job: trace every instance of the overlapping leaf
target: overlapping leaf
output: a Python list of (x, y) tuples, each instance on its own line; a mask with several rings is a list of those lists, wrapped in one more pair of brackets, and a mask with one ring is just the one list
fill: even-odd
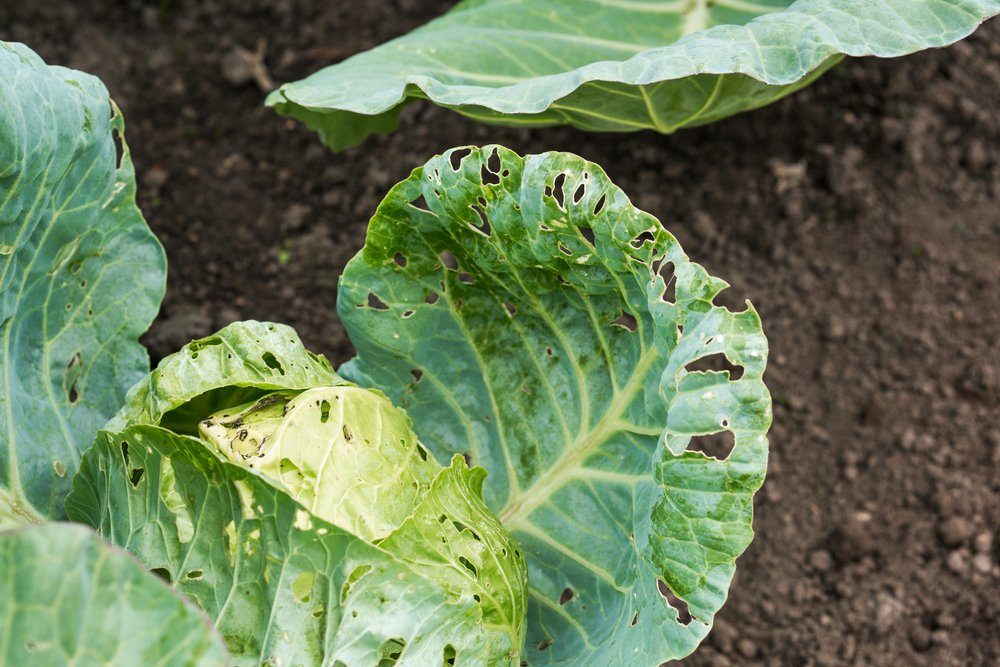
[(0, 664), (61, 667), (65, 665), (149, 665), (185, 667), (224, 667), (229, 663), (220, 637), (214, 632), (205, 616), (175, 593), (160, 579), (144, 570), (132, 556), (109, 545), (84, 526), (60, 523), (49, 524), (0, 533), (0, 628)]
[[(349, 497), (367, 498), (367, 476), (378, 462), (344, 448), (376, 447), (375, 456), (393, 456), (397, 437), (416, 452), (416, 440), (399, 431), (410, 423), (380, 395), (345, 385), (323, 358), (308, 353), (290, 327), (256, 322), (236, 323), (173, 354), (130, 393), (126, 406), (86, 455), (66, 505), (71, 517), (97, 527), (103, 536), (135, 553), (144, 564), (167, 577), (210, 615), (238, 664), (322, 664), (350, 666), (460, 664), (517, 665), (524, 625), (524, 567), (521, 555), (482, 501), (482, 469), (470, 470), (460, 456), (443, 469), (430, 459), (412, 461), (421, 471), (412, 482), (423, 494), (416, 499), (387, 483), (375, 487), (372, 505), (362, 507), (361, 520), (338, 514)], [(377, 409), (353, 414), (362, 424), (341, 413), (334, 403), (368, 393)], [(406, 513), (394, 512), (393, 503), (409, 502)], [(269, 409), (289, 395), (295, 397), (273, 412)], [(279, 458), (272, 467), (265, 459), (272, 450)], [(201, 424), (206, 439), (192, 436)], [(250, 400), (251, 409), (230, 410)], [(247, 450), (256, 439), (259, 453)], [(253, 421), (255, 407), (264, 420)], [(339, 502), (330, 490), (341, 488)], [(423, 472), (434, 467), (432, 480)]]
[[(148, 371), (148, 356), (136, 340), (153, 319), (165, 289), (165, 260), (161, 247), (150, 232), (135, 204), (135, 176), (128, 149), (121, 140), (123, 122), (100, 81), (90, 75), (47, 65), (24, 45), (0, 43), (0, 428), (0, 527), (64, 516), (62, 504), (83, 450), (90, 445), (96, 432), (118, 408), (127, 389)], [(124, 153), (116, 159), (116, 135)]]
[[(490, 471), (484, 496), (527, 554), (530, 591), (526, 658), (529, 664), (651, 665), (688, 654), (703, 637), (726, 596), (736, 558), (751, 541), (752, 495), (764, 480), (770, 397), (762, 381), (768, 347), (752, 307), (736, 314), (711, 302), (726, 285), (689, 260), (655, 218), (635, 209), (599, 167), (570, 154), (552, 153), (522, 158), (499, 146), (451, 152), (433, 159), (390, 192), (370, 223), (366, 246), (344, 271), (337, 308), (359, 353), (340, 373), (385, 392), (410, 413), (421, 441), (440, 457), (459, 450)], [(736, 443), (726, 458), (686, 450), (693, 438), (723, 432)], [(739, 380), (726, 371), (697, 370), (692, 363), (708, 357), (741, 368)]]
[(423, 98), (487, 123), (534, 126), (564, 124), (595, 131), (673, 130), (706, 123), (767, 104), (811, 82), (844, 56), (898, 56), (954, 42), (971, 33), (981, 21), (1000, 12), (998, 0), (729, 0), (466, 0), (438, 19), (399, 38), (282, 87), (268, 98), (268, 104), (307, 123), (335, 150), (355, 145), (370, 134), (394, 131), (401, 105)]

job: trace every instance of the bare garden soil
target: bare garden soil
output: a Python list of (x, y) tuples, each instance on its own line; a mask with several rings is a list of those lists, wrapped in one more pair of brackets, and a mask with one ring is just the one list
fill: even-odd
[(425, 104), (404, 113), (401, 131), (335, 156), (305, 128), (266, 109), (247, 57), (257, 50), (274, 82), (288, 81), (396, 36), (447, 9), (449, 0), (257, 0), (31, 1), (0, 6), (0, 38), (25, 42), (50, 62), (97, 73), (124, 111), (139, 181), (139, 203), (170, 257), (169, 287), (161, 314), (144, 340), (155, 360), (233, 320), (255, 318), (291, 323), (311, 348), (340, 363), (353, 353), (334, 309), (338, 274), (363, 241), (367, 220), (388, 188), (432, 155), (460, 144), (502, 143), (523, 153), (568, 149), (602, 165), (638, 206), (660, 217), (694, 259), (731, 283), (730, 305), (749, 297), (761, 313), (773, 352), (766, 378), (776, 400), (769, 477), (757, 500), (756, 541), (741, 559), (730, 599), (707, 642), (685, 665), (996, 665), (1000, 659), (1000, 475), (1000, 22), (952, 48), (889, 61), (847, 61), (808, 89), (768, 108), (680, 134), (591, 135), (564, 128), (529, 130), (486, 127)]

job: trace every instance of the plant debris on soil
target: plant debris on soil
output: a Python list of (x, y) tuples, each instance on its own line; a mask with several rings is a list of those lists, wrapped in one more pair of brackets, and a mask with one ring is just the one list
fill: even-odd
[(398, 132), (333, 155), (303, 126), (263, 108), (263, 87), (294, 79), (405, 32), (449, 8), (450, 1), (388, 0), (336, 4), (317, 0), (180, 0), (76, 3), (47, 0), (0, 7), (0, 38), (25, 42), (49, 62), (93, 72), (104, 80), (123, 111), (139, 180), (139, 204), (169, 253), (169, 287), (161, 315), (144, 340), (155, 360), (234, 320), (254, 318), (289, 323), (309, 346), (341, 363), (353, 353), (334, 311), (338, 275), (363, 242), (366, 223), (387, 189), (432, 155), (461, 144), (500, 143), (523, 153), (568, 149), (603, 166), (639, 207), (664, 220), (692, 257), (732, 284), (727, 306), (751, 299), (760, 312), (772, 347), (767, 379), (775, 398), (769, 478), (757, 499), (756, 540), (741, 559), (730, 597), (707, 641), (684, 665), (988, 665), (1000, 661), (1000, 573), (997, 538), (1000, 514), (1000, 146), (1000, 23), (994, 21), (957, 46), (894, 60), (849, 60), (804, 91), (767, 108), (679, 134), (593, 135), (566, 128), (527, 130), (483, 126), (427, 104), (409, 108)]

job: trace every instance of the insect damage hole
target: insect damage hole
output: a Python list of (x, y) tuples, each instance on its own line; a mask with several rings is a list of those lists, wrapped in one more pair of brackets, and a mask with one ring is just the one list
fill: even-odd
[(418, 383), (422, 379), (424, 372), (420, 369), (413, 368), (410, 372), (414, 379), (414, 383)]
[(652, 230), (645, 230), (632, 239), (630, 245), (634, 248), (638, 249), (644, 244), (655, 240), (655, 236)]
[(585, 240), (588, 243), (593, 247), (596, 247), (596, 240), (595, 233), (593, 229), (588, 227), (579, 227), (578, 230), (580, 234)]
[(582, 200), (586, 193), (586, 183), (581, 183), (578, 187), (574, 193), (573, 198), (573, 203), (578, 204)]
[(512, 317), (516, 315), (517, 310), (515, 305), (509, 302), (504, 302), (503, 305), (505, 310), (510, 317)]
[(468, 148), (461, 148), (454, 150), (450, 153), (449, 158), (452, 169), (456, 172), (460, 170), (462, 161), (471, 154), (472, 150)]
[(660, 298), (665, 302), (676, 303), (676, 281), (675, 268), (673, 262), (664, 260), (666, 259), (662, 257), (653, 261), (651, 268), (651, 277), (659, 276), (663, 281), (665, 289)]
[(432, 305), (438, 302), (439, 298), (439, 294), (432, 292), (424, 297), (425, 303)]
[(473, 205), (469, 207), (477, 214), (481, 224), (470, 223), (474, 229), (488, 237), (492, 235), (492, 229), (486, 213), (485, 209), (480, 206)]
[(501, 167), (501, 161), (497, 147), (493, 149), (487, 160), (486, 165), (490, 172), (497, 174), (500, 173)]
[[(728, 458), (735, 446), (735, 436), (729, 431), (724, 430), (713, 434), (692, 436), (686, 448), (686, 451), (700, 453), (707, 457), (720, 461), (724, 461)], [(728, 421), (723, 420), (722, 425), (728, 426)]]
[(448, 667), (454, 666), (456, 662), (457, 652), (455, 648), (450, 643), (444, 647), (443, 656), (443, 664)]
[(603, 193), (596, 203), (593, 213), (595, 216), (599, 215), (603, 209), (606, 203), (607, 195)]
[(69, 404), (75, 404), (79, 399), (79, 392), (77, 388), (77, 383), (82, 371), (82, 357), (80, 352), (76, 352), (69, 360), (66, 367), (63, 384)]
[(559, 604), (564, 605), (573, 599), (575, 594), (572, 588), (566, 587), (562, 592), (559, 599)]
[(449, 250), (444, 250), (439, 255), (439, 260), (442, 266), (449, 270), (457, 270), (459, 265), (456, 256)]
[(137, 488), (144, 475), (144, 468), (135, 468), (131, 470), (129, 480), (133, 488)]
[(731, 381), (739, 380), (743, 375), (744, 370), (742, 366), (734, 365), (723, 352), (719, 352), (701, 357), (685, 365), (685, 369), (689, 372), (727, 372)]
[(677, 611), (677, 622), (686, 626), (691, 622), (692, 618), (686, 602), (678, 597), (668, 586), (663, 580), (658, 580), (656, 585), (661, 596), (665, 599), (667, 603)]
[(389, 309), (389, 306), (376, 295), (372, 292), (370, 292), (367, 299), (367, 307), (377, 310), (384, 311)]
[(407, 266), (408, 262), (407, 258), (400, 252), (396, 252), (394, 255), (394, 261), (399, 267), (404, 268)]
[(631, 332), (637, 331), (637, 319), (632, 315), (622, 310), (620, 315), (610, 323), (613, 326), (626, 329)]
[(480, 174), (483, 185), (498, 185), (501, 181), (499, 176), (487, 169), (485, 164), (481, 166)]
[(543, 651), (552, 645), (552, 639), (544, 639), (537, 644), (537, 651)]
[(262, 359), (267, 367), (278, 372), (281, 375), (285, 375), (285, 370), (281, 364), (271, 352), (266, 352), (262, 355)]
[[(116, 170), (121, 169), (122, 163), (125, 155), (123, 138), (119, 129), (120, 128), (113, 127), (111, 132), (114, 142), (116, 159), (115, 160)], [(112, 121), (115, 119), (113, 114)]]
[(561, 209), (565, 209), (565, 199), (564, 186), (566, 178), (566, 173), (560, 173), (555, 179), (552, 187), (550, 196), (554, 198)]
[(409, 202), (409, 205), (414, 208), (427, 213), (431, 213), (425, 197), (421, 194), (414, 199)]

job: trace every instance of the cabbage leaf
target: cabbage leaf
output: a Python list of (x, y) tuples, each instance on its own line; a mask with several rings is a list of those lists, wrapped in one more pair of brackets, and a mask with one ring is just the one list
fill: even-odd
[[(598, 166), (565, 152), (521, 157), (504, 148), (491, 147), (454, 150), (429, 161), (388, 194), (370, 223), (365, 247), (348, 265), (341, 279), (338, 309), (359, 355), (339, 371), (359, 384), (383, 390), (413, 418), (419, 440), (439, 458), (459, 451), (489, 471), (484, 497), (526, 554), (529, 578), (528, 631), (523, 657), (530, 665), (581, 664), (651, 665), (689, 654), (705, 636), (734, 576), (736, 558), (752, 540), (752, 498), (764, 477), (772, 403), (762, 380), (768, 345), (753, 307), (734, 313), (712, 301), (728, 285), (688, 259), (674, 238), (650, 215), (636, 209)], [(733, 443), (731, 452), (704, 453), (703, 436), (721, 433)]]
[(0, 626), (5, 628), (0, 640), (0, 664), (40, 667), (61, 667), (65, 665), (155, 665), (183, 667), (224, 667), (230, 663), (221, 639), (212, 629), (206, 617), (192, 604), (182, 599), (164, 582), (144, 569), (131, 555), (109, 545), (84, 526), (64, 523), (43, 524), (0, 533)]
[[(136, 182), (129, 152), (122, 138), (123, 120), (100, 81), (90, 75), (59, 67), (50, 67), (23, 45), (0, 42), (0, 528), (64, 517), (63, 502), (81, 457), (96, 432), (120, 406), (126, 390), (149, 370), (148, 355), (136, 339), (151, 324), (163, 295), (166, 275), (164, 252), (135, 205)], [(116, 158), (116, 136), (123, 154)]]
[(846, 55), (892, 57), (953, 43), (971, 33), (982, 21), (1000, 12), (999, 0), (762, 0), (465, 0), (441, 17), (401, 37), (279, 88), (266, 102), (278, 111), (306, 122), (334, 151), (355, 145), (371, 134), (394, 131), (401, 106), (421, 98), (486, 123), (533, 127), (566, 124), (590, 131), (633, 131), (647, 128), (668, 134), (680, 128), (701, 125), (772, 102), (810, 83)]
[(525, 565), (518, 547), (481, 500), (485, 472), (456, 455), (445, 468), (436, 463), (415, 438), (408, 417), (381, 394), (351, 386), (337, 376), (325, 359), (307, 352), (293, 330), (280, 324), (238, 322), (169, 356), (131, 391), (124, 407), (87, 453), (66, 505), (72, 518), (93, 526), (110, 541), (131, 550), (148, 567), (163, 574), (210, 616), (238, 664), (327, 664), (348, 666), (459, 664), (517, 665), (525, 626)]

